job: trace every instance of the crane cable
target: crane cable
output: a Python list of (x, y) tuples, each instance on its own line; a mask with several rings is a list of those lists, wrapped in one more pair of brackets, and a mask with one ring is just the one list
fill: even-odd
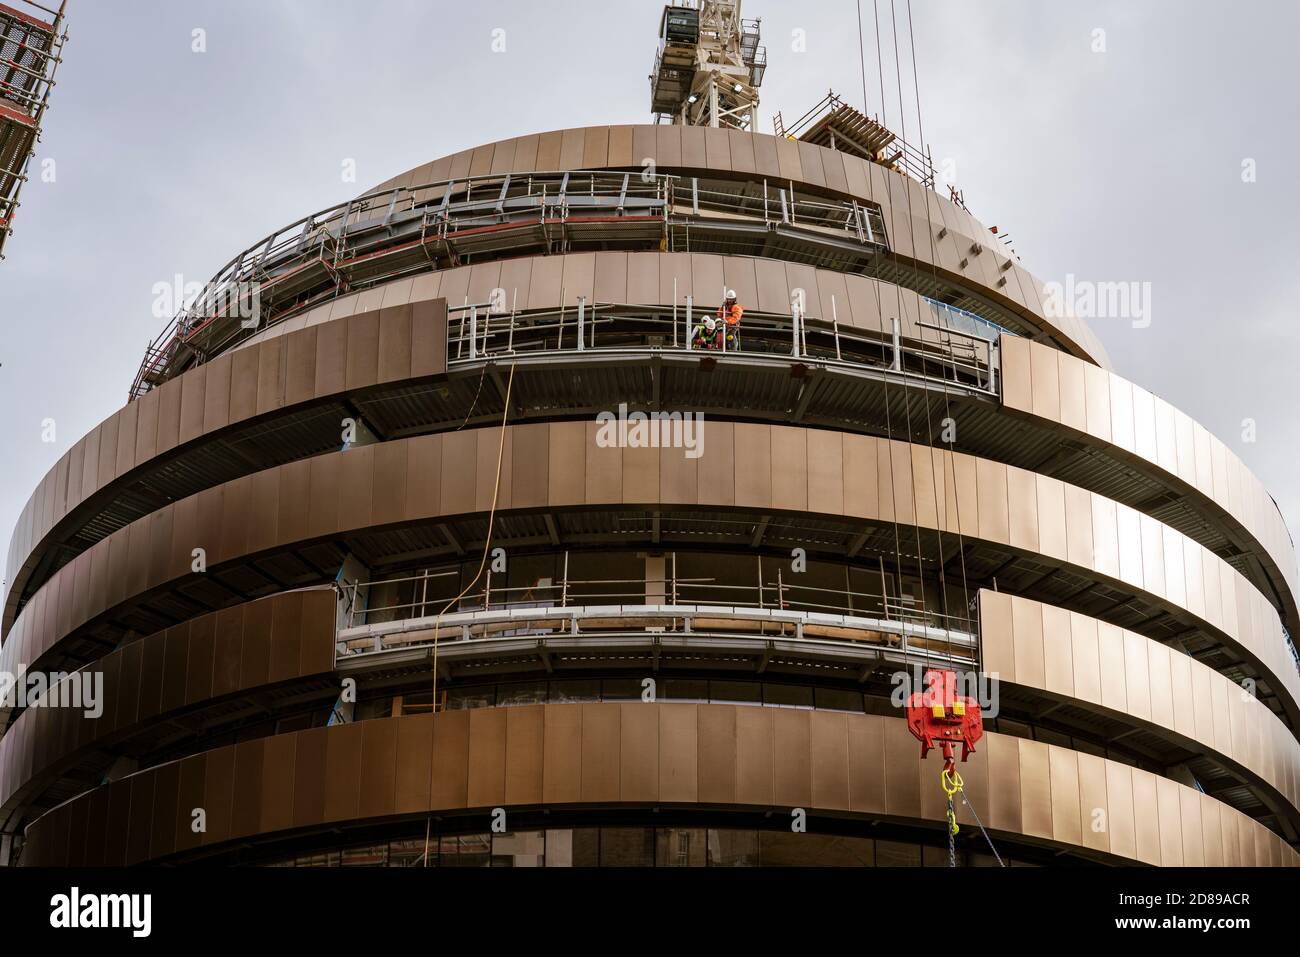
[[(895, 567), (898, 578), (896, 585), (901, 601), (902, 575), (901, 541), (898, 528), (896, 503), (894, 492), (893, 437), (889, 395), (890, 376), (888, 372), (898, 358), (896, 351), (882, 373), (882, 391), (885, 414), (886, 449), (889, 472), (890, 506), (893, 517), (891, 524), (893, 528)], [(861, 0), (857, 0), (860, 62), (864, 112), (867, 106), (867, 84), (862, 33)], [(875, 29), (882, 116), (882, 120), (887, 121), (887, 113), (884, 101), (884, 85), (879, 36), (878, 7), (873, 7), (875, 18)], [(878, 314), (881, 320), (883, 334), (884, 310), (879, 280), (873, 276), (871, 280)], [(883, 578), (883, 565), (882, 561), (882, 612), (885, 618), (889, 618), (888, 593)], [(868, 190), (874, 195), (868, 170)], [(892, 204), (890, 230), (892, 234)], [(898, 363), (901, 369), (901, 359)]]
[[(964, 781), (958, 771), (944, 767), (940, 772), (941, 786), (947, 799), (946, 813), (950, 866), (956, 867), (955, 835), (959, 832), (953, 799), (958, 796), (971, 812), (999, 866), (1005, 866), (976, 810), (964, 793)], [(954, 452), (947, 450), (946, 459), (952, 463), (954, 508), (962, 573), (963, 599), (969, 613), (969, 596), (960, 513), (959, 494), (956, 481)], [(893, 27), (896, 77), (903, 139), (906, 143), (905, 122), (903, 115), (902, 72), (898, 58), (897, 23), (894, 0), (889, 0)], [(924, 140), (921, 113), (910, 0), (907, 0), (909, 40), (912, 57), (914, 90), (918, 117), (918, 135)], [(873, 0), (877, 53), (878, 73), (881, 95), (882, 123), (887, 124), (879, 24), (878, 0)], [(938, 518), (938, 484), (935, 480), (933, 453), (931, 448), (930, 463), (940, 558), (940, 581), (944, 579), (942, 571), (942, 532)], [(862, 36), (861, 0), (857, 0), (860, 64), (865, 109), (867, 96), (864, 48)], [(917, 543), (918, 574), (924, 607), (924, 580), (922, 574), (919, 517), (914, 500), (913, 509)], [(890, 479), (893, 486), (892, 435), (888, 399), (888, 372), (885, 377), (886, 428), (890, 450)], [(930, 414), (928, 382), (923, 373), (922, 382), (925, 405), (927, 435), (931, 435), (932, 421)], [(930, 235), (932, 277), (937, 286), (938, 281), (933, 230)], [(911, 442), (910, 404), (904, 386), (904, 404), (909, 447)], [(950, 399), (945, 378), (942, 385), (945, 413), (950, 418)], [(895, 513), (896, 560), (901, 564), (897, 517)], [(897, 311), (901, 314), (901, 288), (895, 282)], [(898, 253), (891, 246), (887, 255), (893, 256), (895, 268), (899, 268)], [(873, 282), (879, 311), (881, 299), (878, 280)], [(951, 660), (951, 628), (946, 628), (948, 655)], [(912, 214), (911, 190), (906, 190), (909, 220)], [(894, 202), (890, 201), (890, 231), (893, 232)], [(947, 337), (948, 353), (952, 353), (951, 336)], [(914, 489), (916, 467), (911, 463)], [(930, 204), (927, 196), (927, 219), (930, 213)]]
[[(958, 491), (955, 470), (955, 450), (941, 450), (942, 457), (951, 469), (955, 524), (960, 562), (964, 611), (967, 617), (970, 613), (970, 600), (960, 510), (960, 495)], [(918, 135), (926, 149), (927, 163), (929, 160), (929, 147), (925, 144), (911, 6), (911, 0), (907, 0), (908, 29), (913, 73), (913, 80), (918, 126)], [(938, 286), (937, 257), (934, 231), (928, 228), (932, 281)], [(950, 398), (945, 377), (941, 383), (945, 419), (956, 424), (951, 414)], [(930, 193), (926, 193), (927, 221), (931, 216)], [(930, 428), (930, 423), (927, 384), (926, 398), (927, 432)], [(950, 355), (952, 354), (952, 336), (948, 335), (945, 343)], [(938, 493), (936, 484), (936, 515)], [(951, 639), (948, 646), (951, 657)]]
[(510, 410), (513, 381), (516, 368), (516, 359), (512, 357), (509, 376), (507, 382), (499, 438), (498, 456), (492, 504), (489, 512), (487, 532), (484, 541), (484, 547), (479, 567), (474, 577), (462, 591), (444, 605), (435, 618), (432, 660), (433, 679), (432, 684), (433, 695), (432, 710), (436, 714), (438, 702), (437, 696), (438, 658), (441, 621), (445, 613), (459, 602), (479, 581), (487, 564), (491, 543), (499, 497), (501, 472), (504, 455), (504, 445), (507, 422)]

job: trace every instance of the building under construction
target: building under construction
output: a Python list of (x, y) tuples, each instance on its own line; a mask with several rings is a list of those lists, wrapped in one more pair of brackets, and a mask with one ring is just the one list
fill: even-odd
[[(122, 408), (72, 446), (31, 495), (8, 552), (0, 669), (103, 673), (103, 714), (10, 701), (0, 713), (0, 816), (10, 863), (81, 866), (169, 863), (432, 866), (707, 865), (1293, 865), (1300, 821), (1300, 673), (1289, 636), (1297, 627), (1295, 551), (1276, 504), (1238, 456), (1194, 420), (1115, 372), (1086, 322), (1050, 309), (1042, 285), (964, 206), (937, 192), (928, 152), (834, 94), (772, 136), (756, 129), (766, 59), (758, 25), (727, 0), (665, 8), (650, 82), (653, 123), (528, 133), (432, 159), (345, 203), (305, 216), (239, 251), (150, 347)], [(980, 732), (954, 795), (941, 786), (939, 756), (924, 758), (896, 689), (926, 673), (977, 677), (974, 713), (951, 695), (917, 717)]]
[(0, 3), (0, 259), (13, 226), (23, 185), (28, 177), (28, 169), (41, 133), (41, 126), (66, 37), (63, 25), (64, 3), (55, 11), (31, 0), (11, 0), (16, 6)]

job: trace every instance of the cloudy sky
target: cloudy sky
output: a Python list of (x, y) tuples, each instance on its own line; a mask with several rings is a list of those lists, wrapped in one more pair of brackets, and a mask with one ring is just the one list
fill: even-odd
[[(204, 282), (239, 250), (281, 226), (432, 158), (498, 138), (572, 126), (648, 121), (648, 75), (661, 5), (653, 0), (573, 0), (557, 5), (525, 0), (481, 0), (473, 4), (404, 0), (69, 0), (71, 36), (37, 160), (53, 159), (54, 182), (33, 178), (0, 272), (0, 437), (0, 557), (19, 511), (44, 472), (83, 434), (122, 404), (146, 345), (166, 322), (153, 316), (154, 285), (177, 276)], [(1300, 87), (1293, 76), (1300, 7), (1288, 0), (1057, 2), (1035, 0), (912, 0), (924, 133), (937, 161), (948, 160), (973, 214), (1011, 234), (1026, 266), (1041, 279), (1150, 282), (1150, 327), (1114, 319), (1094, 322), (1119, 372), (1173, 402), (1222, 437), (1273, 490), (1293, 530), (1300, 527), (1299, 427), (1293, 415), (1300, 293), (1299, 185), (1292, 165), (1300, 154)], [(772, 112), (800, 115), (831, 87), (860, 106), (862, 91), (855, 0), (745, 0), (744, 15), (761, 18), (770, 58), (759, 129), (770, 133)], [(872, 0), (864, 0), (869, 108), (918, 138), (907, 44), (907, 0), (896, 0), (906, 76), (901, 114), (888, 53), (884, 103), (875, 74)], [(892, 47), (888, 0), (878, 0), (886, 50)], [(1242, 441), (1245, 419), (1256, 421), (1257, 441)], [(41, 441), (45, 419), (55, 422), (55, 442)], [(356, 163), (357, 183), (342, 180), (346, 160)], [(495, 30), (504, 30), (505, 51), (492, 51)], [(194, 30), (204, 30), (205, 52), (194, 51)], [(1242, 182), (1246, 160), (1253, 161), (1255, 182)]]

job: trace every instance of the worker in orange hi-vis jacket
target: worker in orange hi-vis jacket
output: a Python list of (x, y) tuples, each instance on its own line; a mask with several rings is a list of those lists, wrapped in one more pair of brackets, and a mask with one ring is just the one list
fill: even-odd
[(717, 309), (717, 318), (725, 321), (726, 350), (740, 350), (740, 324), (743, 313), (743, 307), (739, 304), (734, 290), (728, 289), (725, 293), (725, 302)]

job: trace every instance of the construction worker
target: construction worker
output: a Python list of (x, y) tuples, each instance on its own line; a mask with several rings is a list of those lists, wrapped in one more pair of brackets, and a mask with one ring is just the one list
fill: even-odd
[(726, 350), (740, 350), (740, 324), (743, 313), (743, 307), (738, 303), (735, 291), (728, 288), (725, 293), (725, 300), (722, 306), (717, 310), (717, 317), (725, 323)]
[(721, 321), (705, 315), (701, 317), (695, 328), (692, 343), (693, 348), (706, 350), (721, 349), (721, 333), (723, 324)]

